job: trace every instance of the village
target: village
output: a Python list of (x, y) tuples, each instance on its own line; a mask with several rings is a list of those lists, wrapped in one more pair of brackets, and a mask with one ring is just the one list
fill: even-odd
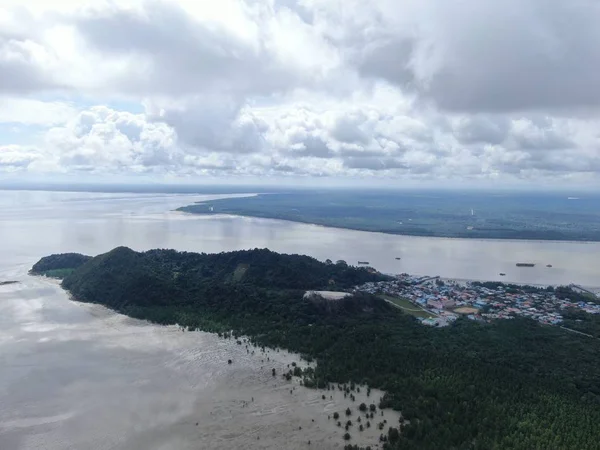
[[(461, 316), (465, 316), (471, 320), (488, 321), (495, 319), (511, 319), (517, 316), (527, 317), (548, 325), (560, 325), (563, 320), (562, 311), (573, 308), (593, 314), (600, 314), (600, 305), (582, 297), (578, 299), (566, 298), (552, 288), (545, 289), (528, 286), (507, 285), (500, 283), (484, 283), (443, 280), (438, 277), (417, 277), (402, 273), (390, 281), (372, 282), (356, 287), (355, 291), (365, 292), (380, 295), (389, 302), (408, 312), (422, 312), (414, 315), (424, 325), (441, 327), (449, 325)], [(416, 309), (410, 309), (394, 299), (404, 301)]]

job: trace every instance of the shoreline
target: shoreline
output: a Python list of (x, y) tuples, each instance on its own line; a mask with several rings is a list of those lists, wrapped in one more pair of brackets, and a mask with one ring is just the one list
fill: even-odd
[[(380, 434), (385, 434), (390, 426), (398, 427), (402, 413), (391, 408), (379, 409), (379, 400), (385, 396), (385, 391), (356, 383), (357, 390), (351, 390), (354, 400), (339, 387), (350, 387), (350, 383), (330, 382), (327, 389), (303, 386), (302, 377), (296, 376), (286, 379), (285, 373), (296, 366), (302, 369), (317, 367), (316, 361), (309, 362), (301, 355), (286, 349), (253, 344), (250, 336), (238, 335), (221, 336), (217, 333), (197, 329), (190, 331), (178, 324), (160, 324), (130, 316), (102, 304), (79, 301), (54, 279), (39, 275), (29, 275), (50, 282), (67, 296), (68, 301), (87, 310), (94, 318), (105, 321), (126, 323), (136, 327), (156, 327), (175, 337), (181, 335), (197, 335), (202, 340), (216, 341), (216, 347), (227, 346), (226, 354), (231, 364), (223, 357), (222, 366), (236, 374), (243, 373), (253, 384), (245, 386), (246, 398), (233, 398), (231, 393), (225, 394), (227, 406), (220, 405), (210, 413), (210, 420), (221, 422), (235, 420), (237, 426), (250, 420), (254, 422), (249, 430), (239, 434), (243, 440), (240, 445), (248, 446), (247, 436), (256, 437), (262, 448), (266, 440), (277, 440), (270, 448), (280, 448), (299, 449), (311, 445), (323, 450), (340, 448), (348, 444), (364, 447), (378, 448)], [(280, 441), (281, 435), (270, 437), (268, 433), (269, 425), (260, 423), (262, 419), (270, 420), (273, 414), (284, 417), (291, 414), (297, 417), (275, 427), (284, 426), (289, 429), (285, 446)], [(373, 419), (365, 418), (358, 406), (362, 403), (376, 405), (376, 413)], [(206, 416), (206, 404), (197, 404), (195, 412), (186, 418), (186, 422), (194, 422), (202, 415)], [(272, 407), (273, 396), (284, 397), (288, 400), (282, 406)], [(352, 438), (348, 441), (344, 439), (345, 425), (349, 419), (354, 423), (348, 430)], [(353, 413), (349, 417), (343, 412), (349, 408)], [(336, 411), (340, 416), (337, 421), (333, 416)], [(262, 358), (260, 369), (258, 369), (258, 358)], [(255, 393), (264, 390), (264, 397)], [(383, 429), (378, 427), (380, 423), (385, 425)], [(276, 370), (276, 375), (272, 376), (272, 370)], [(195, 426), (199, 426), (203, 423), (198, 421)], [(367, 428), (366, 422), (372, 424)]]
[[(563, 284), (553, 284), (533, 283), (502, 281), (483, 279), (452, 278), (440, 277), (439, 279), (446, 282), (461, 284), (473, 282), (497, 282), (506, 285), (529, 286), (542, 288), (564, 286)], [(582, 287), (589, 289), (593, 291), (600, 291), (600, 286), (590, 286), (576, 285)]]
[[(186, 450), (236, 448), (272, 450), (302, 450), (309, 448), (324, 450), (341, 450), (347, 443), (377, 449), (381, 432), (376, 425), (385, 418), (391, 426), (398, 426), (400, 413), (387, 407), (382, 418), (379, 408), (370, 428), (359, 431), (357, 408), (361, 402), (378, 404), (383, 392), (373, 388), (368, 399), (362, 385), (354, 402), (335, 386), (335, 391), (301, 386), (297, 377), (288, 381), (282, 376), (294, 362), (301, 367), (310, 365), (296, 353), (266, 348), (264, 355), (257, 346), (246, 353), (244, 338), (221, 338), (215, 333), (200, 331), (184, 332), (176, 325), (159, 325), (120, 313), (100, 304), (80, 302), (71, 298), (56, 279), (23, 274), (24, 280), (21, 287), (13, 286), (14, 291), (44, 289), (44, 297), (55, 299), (47, 307), (71, 313), (76, 319), (61, 336), (47, 339), (43, 345), (64, 345), (89, 340), (94, 343), (94, 350), (109, 359), (86, 363), (79, 374), (73, 399), (80, 407), (75, 413), (57, 417), (54, 421), (44, 423), (45, 448), (57, 450), (64, 446), (61, 433), (66, 429), (82, 429), (90, 431), (71, 436), (70, 444), (78, 448), (95, 448), (94, 443), (106, 438), (98, 423), (108, 419), (107, 433), (116, 433), (130, 450), (143, 450), (157, 446)], [(5, 431), (20, 433), (24, 438), (39, 433), (39, 425), (59, 408), (53, 403), (46, 410), (42, 401), (34, 413), (19, 409), (19, 402), (11, 405), (20, 415), (7, 416)], [(348, 419), (343, 412), (349, 406), (352, 410), (351, 441), (344, 441), (345, 426), (338, 427), (332, 413), (338, 412), (343, 425)], [(104, 363), (116, 366), (112, 372), (102, 372), (102, 380), (109, 385), (97, 394), (94, 373)], [(49, 393), (54, 402), (68, 394)], [(15, 297), (7, 302), (22, 303), (23, 297)], [(276, 368), (277, 376), (272, 376), (272, 368)]]
[(194, 216), (198, 216), (224, 218), (241, 218), (258, 219), (289, 223), (293, 223), (333, 229), (354, 231), (368, 233), (380, 234), (390, 236), (400, 236), (406, 238), (429, 238), (439, 240), (463, 240), (493, 242), (524, 242), (541, 243), (574, 244), (596, 244), (600, 243), (600, 239), (596, 240), (572, 240), (566, 239), (562, 240), (550, 239), (541, 239), (517, 238), (513, 237), (499, 238), (474, 237), (464, 236), (451, 236), (418, 234), (407, 234), (365, 229), (361, 228), (345, 227), (315, 223), (308, 221), (295, 220), (244, 214), (228, 213), (201, 213), (188, 211), (184, 210), (189, 206), (206, 202), (200, 202), (175, 209), (173, 211)]

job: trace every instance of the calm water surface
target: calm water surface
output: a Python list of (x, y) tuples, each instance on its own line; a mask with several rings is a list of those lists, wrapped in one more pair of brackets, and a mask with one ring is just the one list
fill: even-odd
[[(94, 255), (123, 244), (140, 251), (157, 247), (209, 252), (262, 247), (284, 252), (309, 254), (320, 259), (366, 260), (381, 271), (439, 275), (456, 278), (500, 279), (498, 272), (506, 272), (506, 280), (541, 284), (576, 283), (588, 286), (600, 286), (600, 243), (459, 240), (395, 236), (260, 219), (229, 217), (198, 217), (171, 211), (177, 207), (217, 196), (161, 195), (37, 192), (0, 192), (0, 281), (15, 280), (20, 283), (0, 287), (0, 449), (153, 449), (306, 448), (306, 436), (321, 449), (343, 448), (339, 430), (326, 419), (327, 414), (344, 407), (343, 397), (322, 402), (319, 393), (298, 388), (290, 394), (290, 384), (270, 375), (271, 367), (282, 369), (297, 357), (288, 354), (248, 355), (242, 347), (207, 333), (183, 333), (175, 327), (157, 327), (114, 314), (101, 307), (71, 302), (54, 281), (26, 276), (28, 268), (42, 256), (57, 252), (74, 251)], [(522, 261), (537, 263), (534, 269), (517, 269), (514, 263)], [(223, 362), (230, 357), (236, 362), (230, 366)]]
[[(444, 277), (487, 280), (492, 279), (540, 284), (563, 284), (574, 283), (589, 286), (600, 286), (600, 243), (452, 239), (399, 236), (339, 229), (266, 219), (219, 216), (203, 217), (174, 212), (174, 208), (201, 200), (224, 196), (211, 196), (115, 194), (0, 191), (0, 268), (28, 268), (40, 257), (53, 252), (75, 251), (94, 255), (124, 244), (138, 251), (159, 247), (193, 251), (216, 252), (259, 247), (265, 247), (282, 252), (307, 254), (322, 259), (343, 259), (353, 264), (364, 260), (383, 272), (440, 275)], [(516, 262), (531, 262), (537, 265), (532, 268), (516, 268)], [(499, 277), (500, 272), (506, 273), (506, 277)]]

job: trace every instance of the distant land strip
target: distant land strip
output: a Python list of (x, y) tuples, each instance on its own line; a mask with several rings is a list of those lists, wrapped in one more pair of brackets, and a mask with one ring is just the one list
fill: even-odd
[(178, 211), (195, 214), (212, 215), (220, 214), (281, 220), (362, 231), (412, 236), (452, 238), (532, 240), (573, 241), (600, 241), (600, 216), (596, 211), (595, 202), (579, 203), (562, 198), (550, 198), (538, 196), (506, 196), (500, 201), (485, 195), (455, 196), (441, 193), (439, 197), (420, 197), (415, 195), (383, 193), (330, 192), (318, 193), (308, 192), (304, 193), (260, 194), (253, 197), (221, 199), (201, 202), (179, 208)]

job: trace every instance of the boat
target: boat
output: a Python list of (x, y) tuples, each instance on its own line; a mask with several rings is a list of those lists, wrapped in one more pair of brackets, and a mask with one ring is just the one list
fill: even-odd
[(503, 273), (498, 274), (501, 276), (505, 276), (507, 274)]
[(368, 265), (369, 263), (370, 262), (362, 261), (358, 261), (358, 264), (361, 265)]
[(394, 259), (398, 260), (401, 260), (401, 257), (397, 257)]
[(533, 267), (536, 265), (533, 263), (516, 263), (516, 266), (519, 267)]
[(547, 264), (546, 267), (550, 268), (553, 267), (551, 264)]

